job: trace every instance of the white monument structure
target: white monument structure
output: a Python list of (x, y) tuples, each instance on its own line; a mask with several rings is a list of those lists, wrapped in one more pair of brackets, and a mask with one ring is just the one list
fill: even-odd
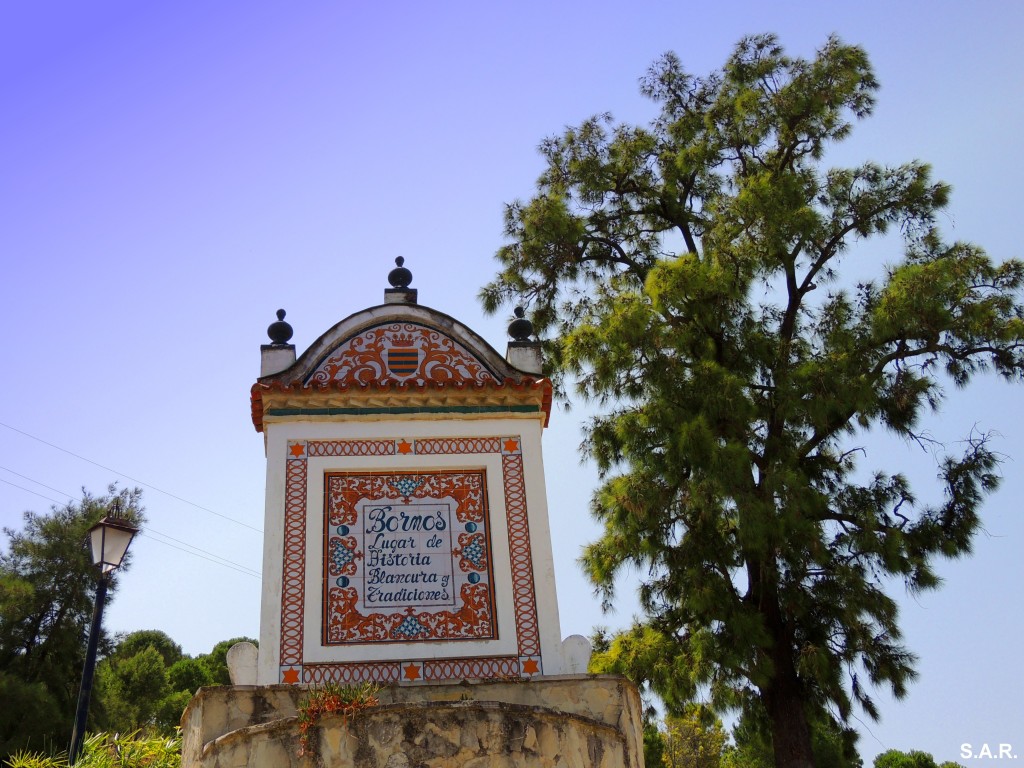
[(552, 385), (541, 373), (539, 343), (528, 340), (533, 330), (518, 311), (506, 359), (456, 319), (418, 304), (411, 274), (399, 257), (382, 304), (355, 313), (328, 330), (297, 358), (283, 310), (269, 330), (273, 343), (262, 347), (262, 372), (251, 394), (253, 425), (264, 434), (267, 460), (263, 593), (256, 683), (263, 685), (527, 678), (585, 671), (589, 647), (579, 636), (564, 644), (560, 634), (540, 437), (550, 415)]
[[(541, 373), (540, 347), (520, 309), (509, 330), (512, 340), (505, 359), (470, 329), (441, 312), (418, 305), (411, 274), (398, 259), (382, 304), (357, 312), (331, 328), (297, 358), (283, 309), (268, 330), (272, 343), (262, 347), (262, 374), (251, 390), (253, 424), (264, 435), (267, 463), (260, 646), (239, 642), (227, 654), (233, 685), (200, 688), (182, 715), (182, 768), (290, 768), (423, 765), (591, 768), (643, 768), (641, 701), (636, 687), (622, 676), (586, 674), (590, 648), (585, 638), (560, 636), (540, 436), (550, 416), (552, 385)], [(311, 711), (309, 701), (330, 683), (353, 692), (371, 690), (356, 711)]]

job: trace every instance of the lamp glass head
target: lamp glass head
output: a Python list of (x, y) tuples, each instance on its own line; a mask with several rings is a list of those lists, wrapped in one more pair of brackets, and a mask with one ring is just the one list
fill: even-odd
[(93, 563), (101, 568), (103, 574), (108, 573), (119, 567), (136, 532), (136, 528), (122, 520), (113, 520), (109, 517), (103, 519), (90, 530), (90, 535)]

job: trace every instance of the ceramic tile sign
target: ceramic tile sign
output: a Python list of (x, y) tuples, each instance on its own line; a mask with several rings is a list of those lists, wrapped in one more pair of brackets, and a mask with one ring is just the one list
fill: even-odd
[(323, 645), (496, 639), (498, 635), (495, 616), (485, 470), (481, 469), (419, 472), (328, 472), (325, 477), (324, 534)]
[[(411, 604), (425, 607), (450, 606), (455, 605), (453, 548), (451, 536), (453, 524), (452, 504), (428, 502), (414, 504), (374, 501), (361, 504), (362, 539), (364, 558), (362, 600), (356, 605), (368, 611), (384, 608), (402, 608)], [(335, 539), (332, 543), (338, 549), (344, 539)]]

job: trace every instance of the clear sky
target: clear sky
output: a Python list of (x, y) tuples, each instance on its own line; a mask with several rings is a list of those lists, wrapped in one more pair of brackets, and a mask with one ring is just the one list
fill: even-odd
[[(143, 484), (151, 529), (133, 545), (134, 563), (105, 619), (109, 630), (162, 629), (195, 655), (232, 636), (258, 634), (264, 471), (263, 445), (249, 418), (249, 389), (259, 372), (259, 347), (277, 308), (286, 308), (299, 352), (346, 315), (380, 302), (395, 255), (405, 255), (422, 303), (457, 317), (504, 351), (508, 317), (485, 318), (474, 296), (495, 272), (503, 203), (529, 195), (542, 164), (535, 146), (545, 137), (605, 109), (624, 121), (647, 121), (654, 108), (638, 95), (637, 79), (656, 56), (672, 49), (695, 74), (719, 67), (743, 34), (775, 31), (791, 54), (809, 56), (832, 33), (868, 49), (882, 87), (876, 113), (827, 158), (837, 164), (926, 160), (955, 190), (943, 228), (949, 238), (975, 241), (999, 259), (1019, 255), (1024, 6), (1014, 2), (706, 3), (517, 2), (513, 3), (177, 2), (7, 0), (0, 5), (0, 302), (6, 329), (0, 366), (0, 524), (19, 526), (20, 514), (110, 483)], [(863, 724), (860, 748), (867, 763), (884, 748), (921, 749), (974, 766), (987, 762), (960, 758), (960, 743), (1009, 743), (1024, 762), (1022, 629), (1024, 452), (1019, 386), (982, 381), (952, 396), (930, 427), (937, 438), (954, 441), (973, 428), (997, 431), (1006, 482), (984, 508), (985, 529), (971, 558), (943, 564), (944, 589), (911, 599), (897, 583), (907, 644), (920, 655), (920, 679), (901, 703), (879, 695), (882, 722)], [(604, 617), (575, 563), (581, 546), (596, 535), (586, 507), (595, 472), (579, 462), (579, 424), (587, 410), (554, 413), (545, 450), (563, 635), (628, 623), (635, 605), (626, 582), (618, 611)], [(905, 468), (927, 486), (935, 474), (919, 451), (872, 438), (866, 467)], [(870, 275), (899, 254), (880, 246), (850, 252), (849, 268)]]

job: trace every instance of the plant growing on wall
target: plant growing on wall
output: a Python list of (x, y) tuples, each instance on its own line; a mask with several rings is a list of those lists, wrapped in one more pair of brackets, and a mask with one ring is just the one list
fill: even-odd
[(364, 682), (358, 685), (344, 686), (334, 683), (328, 683), (321, 687), (311, 689), (299, 704), (298, 720), (300, 735), (299, 757), (312, 754), (311, 744), (313, 730), (323, 717), (340, 713), (343, 723), (359, 711), (379, 704), (378, 693), (381, 686), (371, 682)]

